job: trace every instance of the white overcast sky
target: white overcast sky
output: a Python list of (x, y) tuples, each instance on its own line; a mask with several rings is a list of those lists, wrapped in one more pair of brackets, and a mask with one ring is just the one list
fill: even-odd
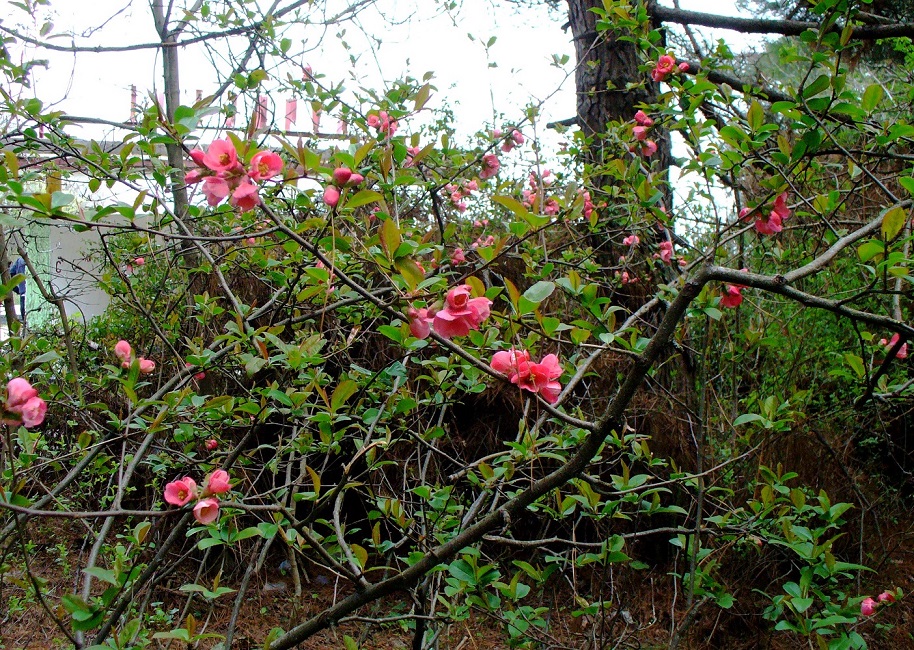
[[(507, 122), (520, 121), (524, 105), (542, 102), (543, 123), (574, 115), (573, 50), (568, 33), (561, 30), (565, 17), (540, 5), (517, 11), (511, 4), (494, 0), (462, 0), (459, 10), (449, 15), (437, 10), (439, 3), (426, 0), (381, 0), (359, 14), (358, 25), (347, 23), (345, 39), (360, 58), (353, 68), (333, 28), (322, 32), (314, 27), (289, 33), (295, 37), (292, 51), (315, 47), (300, 60), (325, 76), (324, 82), (352, 84), (351, 75), (356, 74), (364, 85), (377, 88), (405, 73), (418, 77), (431, 70), (438, 90), (429, 105), (447, 103), (454, 108), (457, 131), (465, 135), (492, 125), (493, 112), (503, 113)], [(152, 50), (106, 54), (68, 54), (30, 49), (30, 56), (50, 59), (49, 69), (36, 72), (34, 95), (68, 114), (122, 121), (128, 117), (131, 83), (137, 86), (142, 100), (155, 87), (161, 90), (160, 62)], [(50, 12), (56, 31), (76, 34), (80, 45), (117, 45), (157, 41), (147, 2), (140, 0), (52, 0)], [(182, 103), (191, 104), (198, 89), (206, 96), (216, 87), (212, 69), (199, 47), (181, 50)], [(271, 94), (281, 127), (286, 96)], [(73, 135), (101, 138), (104, 130), (84, 126)], [(554, 54), (571, 57), (564, 70), (550, 65)], [(298, 129), (307, 129), (307, 108), (299, 107)], [(9, 7), (7, 25), (20, 21), (22, 13)], [(483, 44), (492, 36), (498, 36), (487, 60)], [(707, 4), (693, 0), (682, 5), (707, 9)], [(330, 119), (322, 123), (322, 132), (336, 130)], [(332, 10), (346, 5), (342, 0), (328, 0)], [(377, 36), (377, 43), (366, 39), (361, 31)], [(69, 45), (67, 39), (55, 39), (56, 44)], [(721, 12), (735, 11), (729, 3)]]

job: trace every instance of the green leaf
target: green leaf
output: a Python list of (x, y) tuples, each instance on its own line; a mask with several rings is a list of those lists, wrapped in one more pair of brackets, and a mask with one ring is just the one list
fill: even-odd
[(754, 100), (751, 105), (747, 113), (747, 119), (749, 127), (753, 131), (758, 131), (764, 123), (764, 111), (760, 103)]
[(333, 392), (331, 399), (331, 411), (335, 412), (353, 395), (358, 391), (358, 385), (355, 381), (347, 379), (340, 383)]
[(733, 425), (738, 426), (746, 423), (760, 421), (764, 420), (765, 418), (758, 414), (751, 413), (747, 413), (739, 416), (734, 420)]
[(475, 573), (472, 567), (464, 559), (458, 559), (451, 563), (448, 568), (452, 576), (463, 582), (465, 582), (471, 585), (475, 585), (476, 583)]
[(381, 243), (389, 259), (393, 259), (393, 255), (399, 246), (401, 241), (400, 231), (396, 223), (393, 219), (387, 219), (382, 223), (379, 235)]
[(351, 197), (348, 197), (345, 202), (345, 207), (352, 208), (357, 208), (372, 203), (378, 202), (383, 200), (383, 195), (377, 191), (365, 189), (358, 192)]
[(523, 297), (533, 303), (538, 304), (540, 303), (550, 296), (555, 291), (555, 283), (548, 281), (539, 281), (525, 291)]
[(417, 112), (421, 110), (429, 99), (430, 93), (431, 88), (429, 84), (426, 84), (421, 87), (417, 93), (415, 100), (414, 111)]
[(865, 111), (870, 112), (877, 106), (884, 96), (884, 91), (881, 85), (877, 84), (872, 84), (867, 88), (863, 94), (861, 105)]
[(884, 252), (884, 246), (882, 242), (877, 240), (870, 240), (858, 247), (858, 255), (863, 263), (872, 260), (878, 261), (877, 258), (881, 258)]
[(828, 75), (822, 74), (810, 84), (803, 88), (802, 93), (802, 97), (807, 99), (816, 95), (828, 88), (830, 84), (830, 78)]
[(883, 237), (886, 241), (890, 241), (895, 238), (904, 226), (907, 218), (906, 210), (900, 206), (896, 206), (885, 213), (882, 222), (881, 230)]
[(843, 356), (846, 362), (855, 372), (859, 377), (863, 377), (865, 374), (865, 369), (862, 358), (856, 355), (848, 353)]

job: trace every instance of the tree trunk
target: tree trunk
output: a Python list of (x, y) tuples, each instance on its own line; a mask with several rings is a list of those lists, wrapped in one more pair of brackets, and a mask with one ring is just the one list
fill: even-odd
[[(589, 10), (603, 7), (603, 0), (567, 0), (569, 23), (574, 43), (577, 62), (575, 81), (577, 97), (576, 121), (585, 134), (594, 140), (589, 150), (587, 162), (599, 165), (607, 154), (614, 154), (602, 146), (607, 123), (616, 120), (630, 121), (640, 105), (656, 103), (659, 93), (659, 84), (652, 81), (649, 75), (637, 69), (642, 60), (636, 44), (618, 39), (610, 32), (596, 33), (597, 15)], [(659, 173), (665, 176), (671, 160), (669, 132), (654, 126), (653, 138), (659, 148), (653, 159)], [(597, 190), (601, 185), (598, 175), (594, 179)]]

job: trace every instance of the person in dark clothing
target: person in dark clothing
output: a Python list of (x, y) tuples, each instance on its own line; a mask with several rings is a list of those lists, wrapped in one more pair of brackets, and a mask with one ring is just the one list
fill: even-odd
[[(20, 305), (20, 318), (24, 326), (26, 320), (26, 281), (24, 280), (18, 284), (12, 290), (19, 295)], [(11, 276), (26, 273), (26, 265), (23, 258), (20, 257), (11, 265), (9, 271)]]

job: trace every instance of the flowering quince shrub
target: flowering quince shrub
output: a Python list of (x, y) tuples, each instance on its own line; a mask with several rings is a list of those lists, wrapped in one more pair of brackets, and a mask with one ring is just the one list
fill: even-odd
[[(907, 370), (911, 233), (906, 196), (914, 177), (900, 167), (883, 183), (884, 165), (901, 164), (911, 131), (890, 126), (889, 92), (853, 90), (839, 36), (823, 28), (805, 75), (786, 99), (773, 89), (719, 82), (718, 72), (733, 64), (722, 47), (696, 70), (665, 49), (644, 12), (597, 12), (601, 31), (613, 26), (641, 53), (641, 77), (630, 82), (655, 100), (630, 107), (601, 133), (565, 132), (559, 153), (536, 138), (545, 128), (535, 106), (501, 124), (480, 125), (475, 141), (460, 142), (431, 78), (394, 81), (385, 92), (349, 87), (291, 59), (281, 39), (267, 59), (289, 72), (273, 81), (341, 127), (333, 139), (268, 132), (261, 112), (241, 125), (245, 103), (260, 107), (264, 68), (232, 73), (238, 96), (138, 115), (125, 154), (76, 154), (58, 115), (16, 104), (8, 113), (30, 121), (21, 138), (57, 148), (96, 187), (143, 188), (132, 205), (102, 199), (71, 214), (23, 184), (46, 159), (0, 173), (5, 194), (32, 220), (66, 219), (98, 236), (99, 284), (113, 298), (105, 315), (86, 326), (62, 319), (55, 330), (15, 335), (4, 350), (8, 382), (0, 479), (0, 548), (23, 574), (34, 575), (24, 536), (47, 518), (91, 541), (78, 555), (80, 582), (64, 596), (35, 581), (23, 581), (75, 644), (124, 647), (124, 638), (202, 641), (192, 621), (160, 623), (150, 603), (212, 612), (238, 610), (267, 571), (285, 561), (293, 589), (308, 571), (346, 586), (326, 611), (290, 615), (263, 645), (288, 649), (343, 619), (401, 617), (416, 646), (429, 647), (447, 626), (480, 616), (513, 647), (622, 645), (649, 621), (618, 622), (645, 610), (646, 594), (603, 590), (606, 572), (656, 587), (674, 622), (669, 645), (716, 632), (699, 621), (748, 618), (797, 646), (862, 648), (905, 597), (888, 571), (899, 552), (870, 529), (896, 496), (879, 483), (890, 435), (851, 440), (847, 431), (876, 431), (889, 414), (880, 405), (912, 399)], [(690, 145), (681, 167), (694, 186), (671, 193), (658, 151), (672, 128)], [(562, 616), (585, 620), (591, 637), (562, 638)], [(568, 594), (568, 609), (549, 610), (544, 593)], [(868, 155), (835, 162), (849, 142)], [(209, 561), (224, 548), (224, 571), (209, 573)], [(228, 648), (238, 620), (216, 633)], [(200, 577), (174, 590), (172, 580), (199, 572)], [(36, 139), (39, 125), (63, 140)], [(864, 143), (854, 126), (876, 134)]]

